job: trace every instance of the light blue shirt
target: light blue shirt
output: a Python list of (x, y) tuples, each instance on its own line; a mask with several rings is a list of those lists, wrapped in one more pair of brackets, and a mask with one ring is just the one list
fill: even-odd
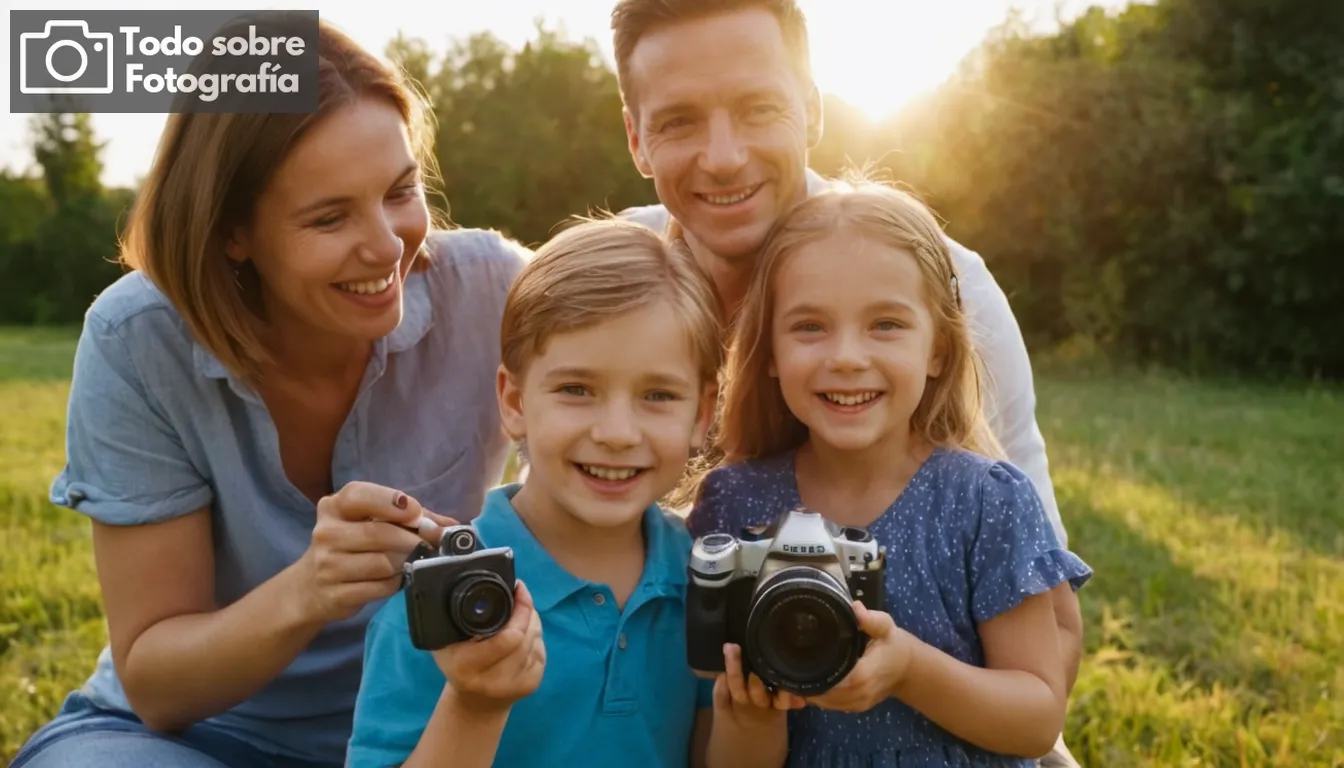
[[(513, 705), (501, 738), (493, 768), (605, 768), (687, 766), (696, 707), (712, 705), (712, 682), (698, 680), (687, 666), (684, 601), (691, 540), (683, 522), (654, 505), (645, 511), (643, 526), (646, 550), (645, 572), (622, 610), (617, 608), (609, 586), (582, 580), (560, 567), (535, 539), (513, 509), (511, 499), (520, 486), (515, 484), (492, 490), (475, 525), (483, 546), (514, 548), (516, 574), (528, 587), (540, 616), (547, 660), (539, 689)], [(358, 698), (348, 768), (381, 768), (402, 763), (416, 747), (447, 682), (429, 652), (414, 649), (409, 637), (404, 597), (399, 596), (386, 603), (370, 624), (367, 640), (364, 682)]]
[[(209, 506), (213, 521), (215, 595), (220, 606), (229, 605), (297, 560), (309, 545), (316, 506), (288, 481), (282, 466), (274, 424), (262, 400), (228, 374), (217, 358), (193, 340), (179, 314), (143, 274), (133, 271), (108, 288), (89, 308), (75, 357), (67, 424), (67, 464), (50, 489), (52, 501), (110, 525), (132, 525), (167, 520)], [(458, 230), (433, 236), (431, 268), (406, 278), (403, 320), (391, 334), (377, 342), (351, 413), (338, 434), (331, 469), (335, 488), (357, 479), (401, 489), (434, 511), (469, 520), (479, 510), (486, 490), (499, 480), (508, 445), (499, 425), (494, 380), (499, 358), (499, 327), (507, 291), (529, 254), (495, 232)], [(364, 631), (380, 600), (348, 620), (328, 625), (279, 677), (253, 697), (208, 722), (264, 751), (338, 764), (344, 759), (361, 671)], [(82, 691), (103, 708), (131, 711), (107, 648)]]

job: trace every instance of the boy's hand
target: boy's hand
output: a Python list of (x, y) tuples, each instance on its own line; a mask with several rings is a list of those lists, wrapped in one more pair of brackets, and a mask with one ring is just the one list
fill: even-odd
[(807, 703), (825, 709), (849, 712), (862, 712), (871, 709), (892, 696), (909, 668), (918, 639), (896, 625), (888, 613), (869, 610), (856, 600), (853, 605), (860, 629), (871, 637), (863, 655), (848, 675), (833, 688), (822, 695), (808, 698)]
[(516, 701), (533, 693), (541, 683), (545, 665), (545, 651), (540, 620), (529, 592), (520, 579), (515, 588), (513, 613), (508, 623), (497, 633), (489, 638), (464, 641), (433, 652), (435, 661), (448, 680), (462, 706), (472, 711), (485, 712), (507, 709)]
[(743, 677), (740, 647), (734, 644), (726, 644), (724, 648), (725, 658), (725, 672), (718, 676), (714, 689), (714, 703), (715, 717), (725, 717), (739, 729), (755, 729), (779, 724), (789, 709), (801, 709), (806, 704), (802, 698), (783, 691), (776, 692), (773, 696), (767, 691), (763, 682), (753, 674), (748, 681)]

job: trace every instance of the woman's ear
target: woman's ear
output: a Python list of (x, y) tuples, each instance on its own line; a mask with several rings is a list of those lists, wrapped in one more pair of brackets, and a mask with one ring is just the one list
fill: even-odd
[(226, 257), (236, 265), (242, 264), (248, 260), (248, 249), (244, 240), (244, 235), (241, 229), (235, 229), (225, 237), (224, 246), (224, 250)]
[(522, 397), (522, 382), (503, 365), (498, 366), (496, 387), (502, 427), (505, 433), (515, 442), (523, 440), (526, 436)]

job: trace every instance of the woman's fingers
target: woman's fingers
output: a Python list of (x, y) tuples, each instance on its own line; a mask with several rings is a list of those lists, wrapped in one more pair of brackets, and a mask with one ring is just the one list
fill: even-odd
[[(346, 484), (335, 494), (319, 501), (319, 513), (324, 511), (347, 521), (359, 521), (373, 519), (398, 525), (415, 527), (424, 511), (418, 501), (398, 490), (375, 484), (357, 481)], [(322, 502), (327, 502), (325, 511)]]

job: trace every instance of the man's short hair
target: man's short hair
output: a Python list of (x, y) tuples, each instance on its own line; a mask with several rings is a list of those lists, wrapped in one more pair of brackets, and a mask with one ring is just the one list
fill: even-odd
[(631, 103), (629, 60), (639, 40), (650, 31), (667, 24), (752, 9), (769, 11), (779, 23), (788, 52), (804, 82), (811, 82), (810, 57), (807, 26), (805, 16), (795, 0), (619, 0), (610, 15), (618, 81), (623, 100), (628, 107)]

